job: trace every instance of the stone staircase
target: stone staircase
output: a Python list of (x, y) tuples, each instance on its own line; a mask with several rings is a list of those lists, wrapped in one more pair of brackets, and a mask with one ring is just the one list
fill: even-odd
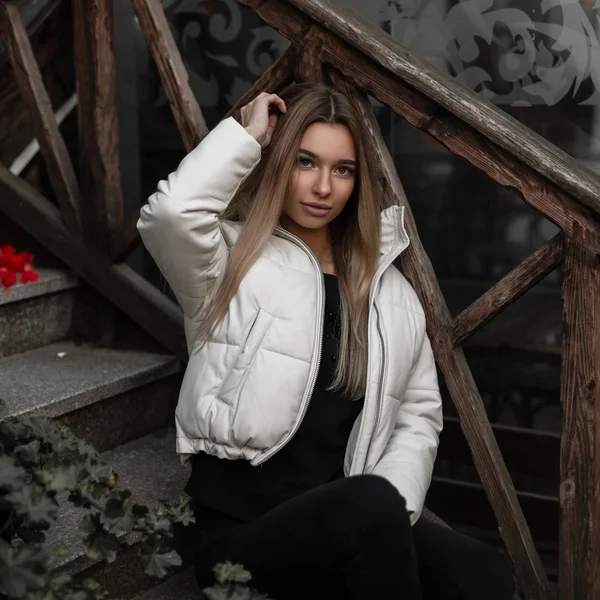
[[(153, 505), (159, 500), (170, 500), (182, 494), (188, 470), (181, 466), (175, 451), (173, 413), (181, 380), (181, 364), (172, 356), (149, 351), (143, 335), (117, 334), (117, 342), (110, 348), (82, 340), (74, 326), (79, 308), (78, 295), (86, 285), (69, 272), (59, 268), (38, 268), (40, 280), (35, 283), (14, 286), (6, 295), (0, 295), (0, 396), (6, 404), (7, 415), (42, 415), (56, 418), (70, 427), (75, 434), (91, 442), (106, 458), (119, 476), (119, 484), (132, 490), (136, 502)], [(114, 598), (125, 600), (151, 590), (146, 598), (199, 598), (189, 572), (162, 583), (147, 577), (136, 554), (135, 537), (126, 540), (127, 548), (113, 564), (95, 563), (84, 555), (82, 541), (83, 535), (77, 528), (82, 512), (68, 503), (63, 503), (57, 522), (48, 534), (46, 543), (50, 549), (59, 547), (67, 550), (51, 565), (70, 574), (96, 578)], [(130, 323), (119, 328), (129, 332), (136, 328)]]

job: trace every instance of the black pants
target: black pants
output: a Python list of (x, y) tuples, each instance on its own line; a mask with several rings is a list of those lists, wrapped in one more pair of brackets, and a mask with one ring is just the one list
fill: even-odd
[(340, 480), (319, 487), (288, 501), (251, 522), (230, 525), (223, 534), (223, 524), (205, 523), (205, 533), (196, 550), (196, 574), (201, 589), (214, 584), (213, 565), (226, 560), (241, 564), (251, 572), (254, 587), (274, 600), (442, 600), (512, 600), (514, 591), (511, 567), (507, 559), (498, 551), (441, 525), (421, 519), (411, 528), (403, 497), (382, 477), (363, 475)]

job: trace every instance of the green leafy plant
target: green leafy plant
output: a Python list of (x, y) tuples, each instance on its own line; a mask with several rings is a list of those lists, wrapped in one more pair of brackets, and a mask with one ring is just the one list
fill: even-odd
[(139, 552), (146, 574), (162, 579), (172, 568), (181, 565), (181, 557), (172, 549), (173, 525), (179, 523), (185, 526), (195, 522), (187, 499), (182, 498), (170, 503), (161, 503), (158, 508), (149, 508), (131, 501), (131, 491), (118, 486), (118, 477), (90, 444), (72, 435), (71, 431), (57, 421), (41, 417), (7, 418), (0, 422), (0, 598), (23, 598), (30, 600), (102, 600), (108, 597), (94, 580), (76, 581), (66, 574), (50, 569), (51, 557), (42, 545), (46, 531), (56, 523), (59, 502), (69, 502), (84, 509), (81, 527), (85, 535), (84, 544), (85, 552), (91, 559), (111, 562), (115, 560), (127, 534), (136, 532), (140, 537)]
[(216, 565), (213, 571), (215, 575), (216, 583), (213, 587), (204, 589), (203, 592), (209, 600), (269, 600), (269, 597), (258, 592), (248, 585), (251, 579), (251, 574), (241, 566), (232, 564), (230, 561)]

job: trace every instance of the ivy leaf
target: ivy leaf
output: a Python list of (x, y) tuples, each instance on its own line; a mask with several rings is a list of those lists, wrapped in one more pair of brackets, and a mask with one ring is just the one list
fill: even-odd
[(19, 466), (15, 460), (5, 455), (0, 455), (0, 488), (9, 490), (21, 488), (28, 478), (28, 474), (23, 468)]
[(106, 503), (104, 510), (100, 516), (100, 523), (111, 533), (116, 535), (128, 533), (133, 529), (137, 518), (132, 514), (131, 509), (127, 506), (127, 502), (132, 493), (128, 490), (120, 490), (117, 494), (109, 499)]
[(173, 550), (163, 553), (155, 552), (147, 555), (143, 555), (142, 559), (144, 563), (145, 572), (151, 576), (160, 579), (164, 578), (169, 572), (170, 568), (178, 567), (182, 565), (182, 560), (178, 553)]
[(116, 560), (117, 554), (121, 547), (120, 543), (116, 536), (107, 532), (101, 532), (99, 533), (93, 534), (84, 540), (84, 550), (86, 555), (93, 560), (106, 560), (106, 562), (111, 563)]
[(35, 464), (39, 464), (41, 459), (40, 454), (40, 440), (35, 440), (27, 444), (21, 445), (14, 448), (14, 455), (22, 461), (28, 463)]
[(24, 518), (25, 522), (33, 525), (37, 524), (50, 526), (54, 523), (57, 511), (57, 505), (56, 501), (38, 488), (30, 485), (25, 485), (5, 496), (6, 500), (12, 503), (16, 513)]
[(12, 598), (20, 598), (28, 591), (42, 588), (46, 584), (47, 574), (46, 557), (44, 552), (36, 546), (25, 545), (17, 550), (0, 538), (0, 593)]
[(179, 523), (185, 526), (195, 523), (194, 514), (190, 503), (188, 499), (184, 497), (180, 497), (170, 503), (165, 505), (168, 517), (172, 523)]
[(88, 534), (84, 541), (84, 550), (86, 555), (93, 560), (105, 560), (109, 563), (113, 563), (121, 546), (119, 541), (115, 535), (104, 530), (100, 520), (100, 513), (85, 514), (79, 527)]
[(251, 575), (242, 565), (234, 564), (227, 560), (226, 562), (220, 563), (215, 566), (213, 570), (217, 582), (222, 585), (229, 583), (248, 583), (251, 579)]
[(112, 471), (110, 466), (102, 462), (99, 462), (95, 460), (87, 460), (85, 464), (86, 476), (88, 481), (92, 482), (105, 484), (111, 475)]
[(43, 469), (38, 471), (37, 474), (42, 482), (48, 490), (56, 492), (71, 491), (76, 488), (78, 479), (78, 470), (77, 466), (72, 464), (67, 466), (61, 466), (51, 469)]

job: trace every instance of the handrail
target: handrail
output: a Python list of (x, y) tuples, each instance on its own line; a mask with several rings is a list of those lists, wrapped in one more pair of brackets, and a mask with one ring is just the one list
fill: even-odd
[[(285, 0), (290, 4), (395, 75), (403, 80), (472, 127), (521, 161), (534, 169), (600, 216), (600, 176), (560, 149), (494, 105), (414, 53), (403, 44), (345, 7), (327, 0)], [(251, 6), (258, 3), (251, 0), (243, 3)]]

